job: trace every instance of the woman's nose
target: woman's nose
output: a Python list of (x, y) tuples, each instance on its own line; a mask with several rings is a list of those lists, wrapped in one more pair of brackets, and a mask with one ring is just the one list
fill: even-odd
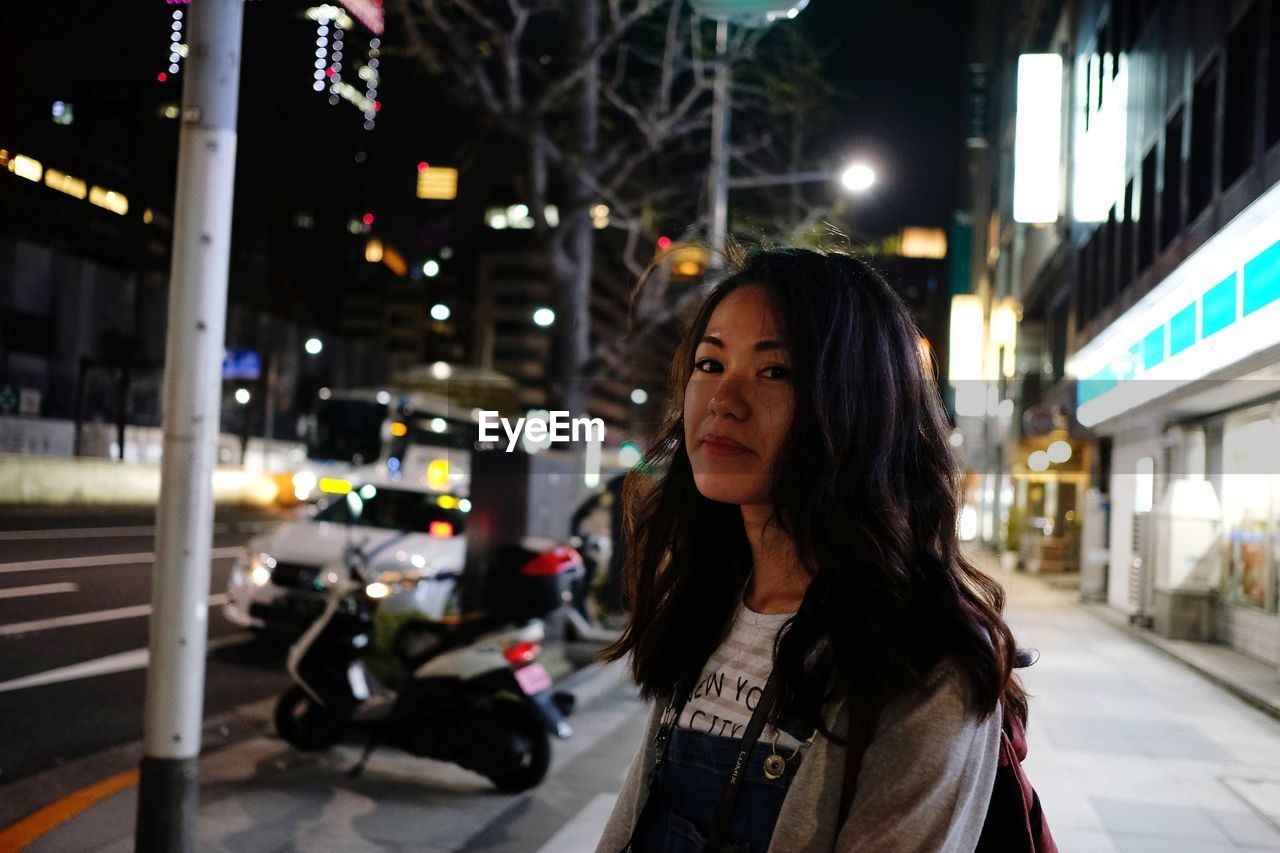
[(709, 411), (716, 416), (732, 415), (740, 420), (744, 418), (747, 412), (748, 406), (744, 397), (735, 386), (739, 382), (735, 380), (722, 380), (715, 388), (709, 400)]

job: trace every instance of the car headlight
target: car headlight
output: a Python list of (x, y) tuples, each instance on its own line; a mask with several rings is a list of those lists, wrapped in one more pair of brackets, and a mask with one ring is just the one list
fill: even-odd
[(278, 563), (270, 554), (260, 553), (251, 558), (247, 575), (252, 584), (259, 586), (265, 586), (271, 579), (272, 571)]

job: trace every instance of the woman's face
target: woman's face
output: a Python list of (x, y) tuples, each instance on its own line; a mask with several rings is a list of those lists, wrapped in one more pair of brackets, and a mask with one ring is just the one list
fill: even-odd
[(775, 322), (765, 288), (752, 284), (736, 288), (716, 306), (695, 351), (693, 371), (686, 387), (684, 403), (685, 440), (697, 488), (707, 499), (741, 505), (769, 504), (772, 465), (793, 418), (794, 402), (789, 356)]

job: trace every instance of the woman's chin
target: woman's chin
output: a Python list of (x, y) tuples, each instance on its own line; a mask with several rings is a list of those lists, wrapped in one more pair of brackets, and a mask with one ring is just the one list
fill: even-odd
[(736, 505), (753, 504), (768, 500), (767, 490), (763, 490), (754, 476), (741, 474), (695, 474), (695, 483), (702, 496), (713, 501)]

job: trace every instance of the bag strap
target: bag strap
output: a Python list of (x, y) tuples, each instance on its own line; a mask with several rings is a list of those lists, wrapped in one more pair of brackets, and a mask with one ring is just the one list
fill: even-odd
[(853, 699), (851, 703), (849, 722), (849, 740), (846, 750), (845, 775), (841, 795), (837, 833), (844, 824), (848, 816), (856, 790), (857, 781), (865, 752), (873, 736), (876, 724), (881, 712), (880, 703), (866, 699)]
[(633, 824), (631, 833), (620, 853), (633, 853), (652, 808), (653, 792), (658, 774), (666, 756), (668, 741), (682, 711), (687, 698), (687, 692), (682, 685), (677, 685), (670, 700), (662, 712), (655, 742), (656, 760), (647, 778), (645, 802)]
[(738, 755), (728, 778), (725, 783), (704, 850), (718, 851), (722, 848), (735, 801), (745, 775), (747, 763), (765, 724), (767, 716), (776, 702), (780, 688), (780, 680), (777, 676), (778, 668), (775, 664), (763, 689), (761, 696), (743, 735)]

